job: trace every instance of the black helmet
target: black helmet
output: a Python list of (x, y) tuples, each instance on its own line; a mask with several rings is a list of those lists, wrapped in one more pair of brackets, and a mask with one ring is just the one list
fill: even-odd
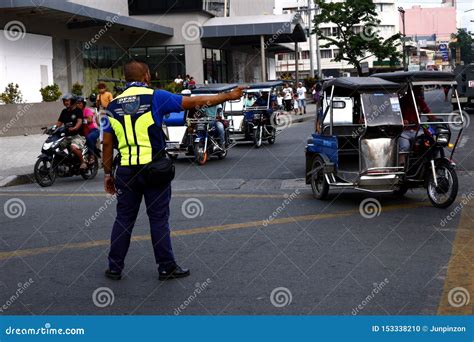
[(79, 103), (84, 103), (82, 104), (86, 105), (86, 100), (83, 96), (79, 96), (76, 98), (76, 102)]

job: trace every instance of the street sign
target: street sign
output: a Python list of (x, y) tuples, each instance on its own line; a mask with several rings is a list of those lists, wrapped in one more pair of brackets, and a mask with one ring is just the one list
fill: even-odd
[(442, 57), (442, 61), (448, 61), (449, 59), (449, 52), (448, 45), (446, 44), (439, 44), (439, 51)]

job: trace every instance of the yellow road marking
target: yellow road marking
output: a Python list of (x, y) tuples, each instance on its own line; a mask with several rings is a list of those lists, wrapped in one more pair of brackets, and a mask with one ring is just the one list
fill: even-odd
[[(443, 291), (438, 310), (438, 315), (474, 315), (474, 220), (472, 216), (474, 205), (473, 203), (468, 203), (463, 207), (461, 219), (456, 232), (451, 258), (448, 265), (448, 269)], [(450, 297), (453, 304), (458, 305), (470, 299), (466, 304), (458, 308), (450, 304)]]
[[(359, 209), (353, 209), (332, 213), (307, 215), (279, 218), (269, 221), (261, 220), (212, 226), (188, 229), (184, 230), (175, 230), (170, 234), (174, 237), (208, 233), (249, 228), (263, 227), (264, 222), (268, 225), (290, 224), (295, 222), (314, 221), (325, 219), (337, 218), (350, 216), (359, 213)], [(0, 252), (0, 260), (5, 260), (11, 258), (33, 256), (48, 253), (58, 252), (62, 250), (72, 250), (108, 246), (110, 242), (109, 240), (98, 240), (94, 241), (58, 245), (38, 248), (25, 249), (5, 252)], [(419, 202), (417, 203), (394, 205), (383, 207), (383, 212), (387, 212), (405, 209), (410, 209), (429, 205), (427, 203)], [(149, 235), (140, 235), (132, 238), (132, 241), (146, 241), (150, 239)]]
[[(207, 193), (184, 193), (174, 192), (172, 197), (198, 197), (205, 198), (203, 197), (218, 198), (263, 198), (261, 199), (270, 198), (281, 199), (288, 198), (284, 195), (274, 194), (229, 194)], [(100, 193), (46, 193), (10, 192), (0, 192), (0, 196), (7, 197), (11, 197), (15, 196), (22, 197), (102, 197), (106, 198), (106, 194), (102, 192)], [(298, 200), (298, 197), (293, 198)]]

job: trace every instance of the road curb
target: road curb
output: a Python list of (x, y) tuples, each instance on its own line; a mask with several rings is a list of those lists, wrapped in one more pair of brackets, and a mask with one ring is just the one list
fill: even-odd
[(31, 174), (16, 175), (8, 176), (0, 180), (0, 188), (28, 184), (35, 183), (34, 174), (30, 173)]

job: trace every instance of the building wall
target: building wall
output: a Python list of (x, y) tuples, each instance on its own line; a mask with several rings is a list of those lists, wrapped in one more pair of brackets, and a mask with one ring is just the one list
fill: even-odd
[(53, 58), (52, 37), (26, 33), (23, 39), (13, 40), (7, 39), (9, 32), (0, 31), (0, 92), (2, 92), (9, 82), (17, 83), (23, 96), (24, 102), (41, 102), (42, 98), (39, 89), (49, 84), (53, 84)]
[[(378, 32), (381, 37), (387, 38), (399, 32), (399, 24), (397, 7), (394, 0), (373, 0), (377, 7), (378, 17), (381, 21)], [(344, 61), (338, 62), (333, 62), (335, 46), (322, 49), (321, 67), (323, 71), (330, 69), (348, 70), (353, 68), (353, 66)], [(306, 8), (308, 0), (275, 0), (275, 14), (293, 13), (299, 8)], [(283, 61), (276, 60), (277, 72), (286, 72), (295, 73), (295, 59), (287, 59)], [(310, 67), (310, 62), (309, 58), (300, 58), (299, 63), (300, 74), (303, 76), (309, 75)], [(315, 69), (318, 69), (316, 54), (316, 39), (315, 35), (311, 35), (313, 46), (313, 59)], [(299, 44), (299, 51), (309, 51), (309, 41)], [(327, 28), (331, 29), (337, 25), (328, 23), (318, 25), (321, 28)], [(302, 18), (306, 26), (308, 26), (308, 16), (304, 14)], [(369, 67), (372, 67), (375, 58), (368, 58)], [(320, 40), (320, 45), (323, 45), (326, 41)]]
[(122, 15), (127, 16), (129, 15), (128, 4), (127, 0), (115, 0), (111, 1), (99, 0), (66, 0), (70, 2), (102, 10)]
[(80, 42), (57, 38), (53, 38), (53, 67), (54, 83), (58, 84), (61, 92), (63, 93), (70, 92), (73, 84), (77, 82), (83, 85), (84, 81), (84, 66), (82, 56), (82, 43)]
[(230, 16), (260, 15), (268, 15), (273, 14), (275, 1), (273, 0), (257, 0), (259, 1), (251, 0), (230, 0)]
[(419, 6), (415, 6), (405, 10), (405, 16), (406, 36), (429, 36), (435, 34), (438, 41), (449, 41), (451, 34), (456, 32), (456, 9), (452, 7), (422, 8)]
[(174, 36), (156, 44), (157, 45), (184, 45), (185, 47), (186, 73), (194, 77), (197, 83), (203, 83), (204, 81), (203, 62), (201, 37), (201, 25), (211, 17), (205, 13), (170, 13), (165, 16), (149, 15), (132, 16), (137, 19), (156, 23), (158, 16), (160, 25), (162, 25), (174, 28)]

